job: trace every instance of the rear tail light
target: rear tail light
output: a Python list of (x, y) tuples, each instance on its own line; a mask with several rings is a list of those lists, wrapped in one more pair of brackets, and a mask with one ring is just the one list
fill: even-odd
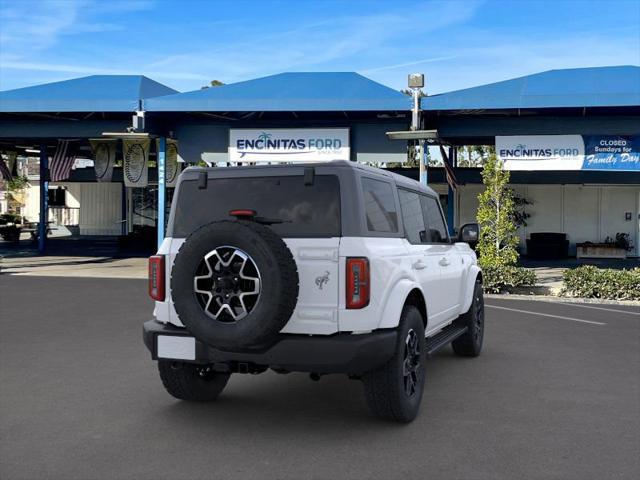
[(365, 307), (369, 304), (370, 294), (370, 279), (369, 262), (367, 258), (363, 257), (348, 257), (346, 260), (346, 309), (360, 309)]
[(149, 281), (148, 290), (151, 298), (157, 301), (164, 301), (165, 297), (165, 258), (163, 254), (149, 257)]

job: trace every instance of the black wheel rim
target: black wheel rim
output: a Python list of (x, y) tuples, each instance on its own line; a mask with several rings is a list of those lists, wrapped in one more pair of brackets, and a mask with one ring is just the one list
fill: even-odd
[(403, 379), (404, 389), (407, 396), (411, 397), (416, 394), (418, 388), (419, 372), (421, 355), (420, 346), (420, 340), (416, 332), (412, 329), (410, 329), (407, 334), (405, 342), (403, 365)]

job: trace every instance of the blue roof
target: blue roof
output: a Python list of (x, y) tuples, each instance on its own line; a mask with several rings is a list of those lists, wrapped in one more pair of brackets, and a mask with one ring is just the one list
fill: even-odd
[(605, 107), (640, 106), (640, 66), (601, 67), (553, 70), (513, 79), (466, 89), (426, 97), (422, 99), (422, 108), (429, 111), (446, 110), (526, 109), (588, 107)]
[(4, 91), (0, 92), (0, 112), (131, 112), (137, 110), (141, 99), (177, 93), (177, 91), (144, 76), (138, 75), (93, 75), (69, 80)]
[(304, 72), (302, 73), (284, 73), (222, 86), (150, 99), (144, 102), (145, 110), (150, 111), (229, 112), (236, 111), (365, 111), (411, 110), (410, 97), (358, 74), (353, 72)]

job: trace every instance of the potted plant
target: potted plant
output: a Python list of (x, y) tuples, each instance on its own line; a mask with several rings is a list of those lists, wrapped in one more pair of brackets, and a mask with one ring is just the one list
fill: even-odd
[(628, 252), (633, 251), (633, 246), (631, 243), (629, 233), (620, 232), (615, 235), (615, 238), (607, 236), (603, 243), (596, 243), (588, 242), (577, 244), (577, 258), (611, 258), (622, 259), (626, 258)]

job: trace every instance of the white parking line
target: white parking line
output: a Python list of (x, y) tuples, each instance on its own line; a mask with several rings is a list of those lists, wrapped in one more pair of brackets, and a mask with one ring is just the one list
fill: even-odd
[(606, 325), (606, 323), (586, 320), (569, 317), (550, 314), (532, 311), (503, 307), (495, 305), (487, 304), (485, 302), (485, 306), (491, 308), (515, 312), (542, 316), (561, 319), (571, 321), (596, 325)]
[(544, 302), (547, 303), (558, 303), (562, 305), (579, 307), (607, 311), (632, 315), (640, 316), (640, 312), (636, 312), (632, 311), (616, 309), (607, 308), (575, 303), (563, 302)]

